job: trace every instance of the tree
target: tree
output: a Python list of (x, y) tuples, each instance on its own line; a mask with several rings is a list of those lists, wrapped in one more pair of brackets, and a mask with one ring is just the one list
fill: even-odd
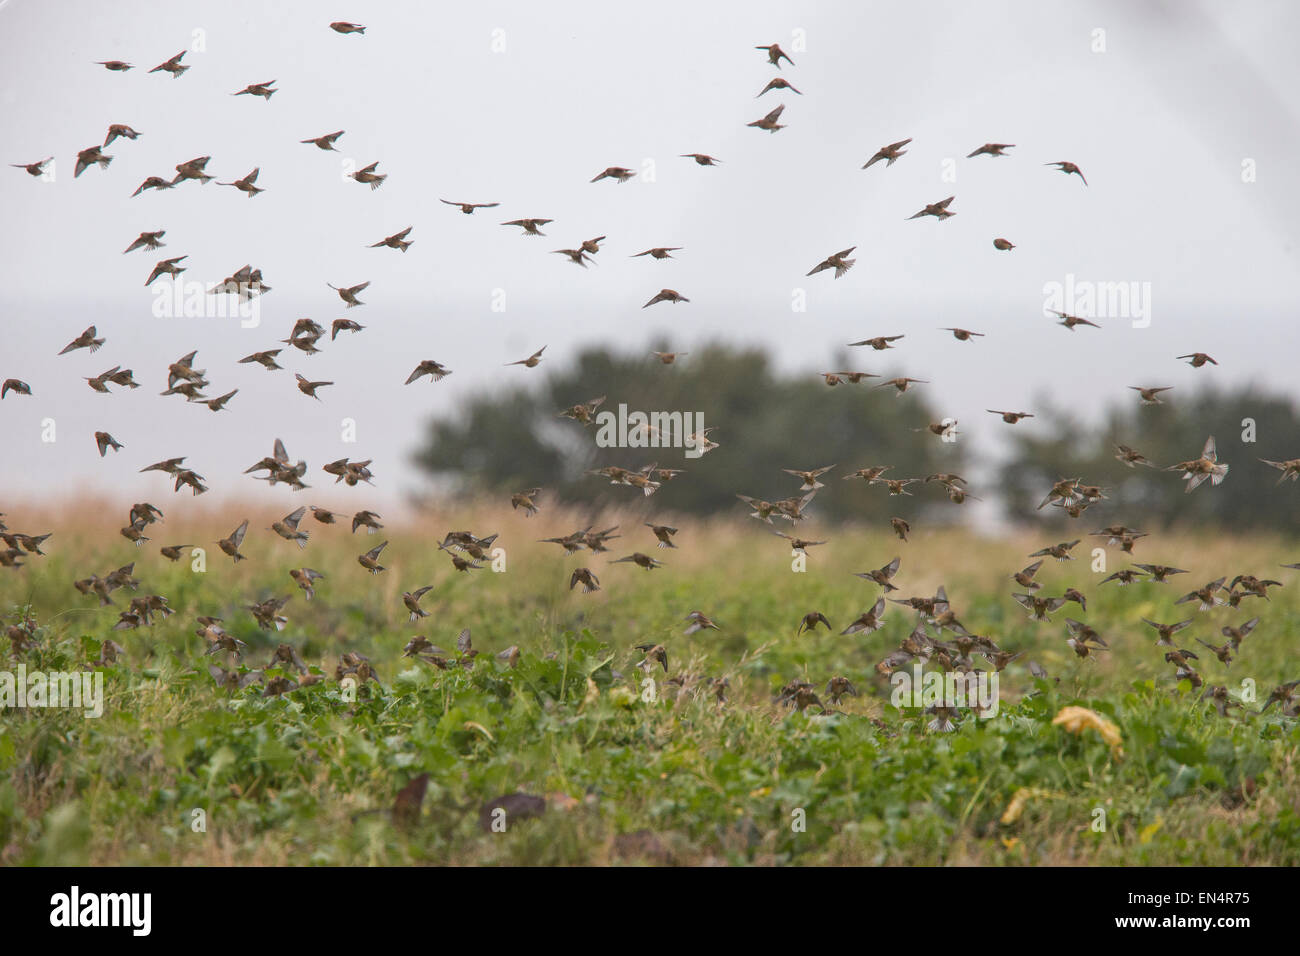
[[(574, 367), (553, 373), (534, 387), (474, 396), (453, 416), (432, 421), (416, 462), (447, 491), (507, 494), (539, 485), (562, 500), (600, 505), (638, 500), (642, 493), (586, 473), (610, 464), (633, 468), (652, 463), (686, 472), (657, 491), (653, 502), (665, 510), (699, 514), (744, 513), (737, 492), (770, 501), (798, 494), (800, 481), (782, 472), (782, 468), (811, 469), (835, 463), (809, 513), (823, 519), (886, 521), (894, 514), (910, 519), (920, 505), (931, 506), (940, 519), (956, 520), (960, 513), (936, 484), (910, 486), (913, 497), (890, 497), (882, 486), (838, 479), (868, 465), (893, 465), (890, 477), (922, 477), (934, 471), (959, 472), (962, 464), (960, 441), (948, 442), (924, 430), (935, 418), (924, 397), (923, 387), (896, 398), (893, 388), (873, 388), (874, 380), (828, 387), (815, 375), (779, 376), (763, 351), (714, 345), (696, 350), (669, 367), (648, 355), (617, 355), (600, 348), (581, 352)], [(597, 447), (597, 428), (558, 417), (559, 410), (605, 395), (599, 411), (617, 414), (620, 403), (630, 412), (697, 412), (719, 447), (696, 459), (686, 457), (682, 448)]]
[[(1249, 389), (1228, 392), (1211, 389), (1192, 394), (1166, 393), (1164, 405), (1143, 406), (1136, 400), (1108, 408), (1101, 427), (1089, 429), (1060, 408), (1044, 407), (1037, 430), (1017, 433), (1014, 455), (1001, 472), (1008, 514), (1020, 520), (1068, 519), (1058, 507), (1037, 508), (1055, 480), (1082, 477), (1085, 483), (1104, 486), (1109, 499), (1091, 508), (1087, 514), (1099, 516), (1098, 526), (1111, 523), (1111, 517), (1132, 527), (1186, 525), (1239, 531), (1253, 529), (1300, 531), (1300, 498), (1296, 484), (1276, 485), (1281, 474), (1259, 459), (1283, 460), (1300, 456), (1300, 417), (1288, 399)], [(1219, 461), (1230, 465), (1228, 476), (1218, 488), (1207, 482), (1189, 494), (1179, 473), (1162, 469), (1198, 457), (1208, 436), (1215, 436)], [(1133, 447), (1159, 467), (1127, 467), (1114, 457), (1118, 443)]]

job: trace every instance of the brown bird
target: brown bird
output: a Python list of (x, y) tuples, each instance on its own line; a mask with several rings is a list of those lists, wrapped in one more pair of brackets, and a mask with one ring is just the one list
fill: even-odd
[(429, 616), (427, 612), (418, 606), (422, 596), (432, 589), (434, 585), (428, 585), (414, 591), (403, 592), (402, 599), (405, 607), (410, 613), (409, 622), (414, 623), (420, 618)]
[(0, 385), (0, 399), (3, 399), (12, 390), (15, 394), (31, 396), (31, 386), (17, 378), (10, 378), (5, 380)]
[(712, 166), (720, 164), (722, 161), (708, 154), (696, 153), (679, 154), (681, 158), (692, 158), (698, 165), (705, 166)]
[(107, 148), (112, 142), (118, 138), (123, 138), (131, 140), (137, 139), (141, 134), (128, 125), (122, 124), (110, 124), (103, 147)]
[(231, 96), (247, 95), (259, 96), (268, 101), (277, 90), (273, 88), (277, 80), (272, 80), (259, 83), (250, 84)]
[(1176, 356), (1177, 359), (1189, 359), (1189, 364), (1195, 368), (1199, 368), (1209, 363), (1217, 366), (1219, 363), (1209, 355), (1203, 352), (1196, 352), (1185, 355)]
[(864, 632), (871, 633), (884, 626), (883, 619), (886, 609), (885, 599), (882, 595), (871, 609), (863, 613), (841, 632), (841, 636)]
[(629, 257), (637, 257), (649, 255), (656, 259), (674, 258), (669, 254), (673, 251), (679, 251), (684, 247), (655, 247), (636, 254)]
[(932, 216), (941, 220), (948, 218), (956, 214), (947, 210), (949, 205), (954, 199), (953, 195), (943, 200), (933, 203), (927, 204), (924, 208), (908, 218), (909, 220), (916, 219), (926, 216)]
[(100, 457), (105, 457), (107, 449), (110, 447), (115, 451), (119, 450), (124, 446), (113, 438), (109, 433), (101, 431), (96, 431), (94, 435), (97, 445), (99, 451)]
[(227, 538), (219, 540), (217, 543), (222, 552), (231, 557), (235, 563), (246, 559), (239, 551), (250, 521), (246, 518)]
[(140, 248), (155, 249), (165, 245), (166, 244), (160, 241), (162, 236), (165, 235), (165, 229), (151, 232), (141, 232), (139, 236), (124, 250), (123, 255)]
[(778, 121), (785, 107), (785, 104), (781, 104), (760, 119), (746, 124), (749, 127), (762, 129), (774, 133), (780, 129), (785, 128), (785, 124), (780, 124)]
[(1172, 624), (1162, 624), (1142, 617), (1142, 621), (1156, 630), (1159, 636), (1157, 646), (1173, 647), (1172, 635), (1190, 626), (1193, 622), (1189, 619)]
[(1064, 606), (1066, 600), (1063, 596), (1054, 598), (1042, 597), (1032, 594), (1023, 594), (1013, 593), (1012, 597), (1025, 608), (1030, 611), (1031, 617), (1036, 620), (1049, 620), (1048, 615)]
[(1170, 575), (1184, 573), (1188, 573), (1186, 570), (1173, 567), (1155, 564), (1137, 564), (1136, 567), (1148, 573), (1151, 577), (1152, 583), (1164, 583)]
[(1120, 586), (1128, 585), (1145, 577), (1143, 573), (1135, 569), (1124, 569), (1113, 573), (1099, 582), (1099, 586), (1113, 580), (1118, 581)]
[(302, 393), (321, 401), (315, 390), (321, 387), (333, 385), (333, 381), (321, 381), (313, 382), (308, 380), (299, 373), (295, 373), (298, 388)]
[(857, 247), (850, 247), (827, 257), (805, 274), (810, 276), (829, 269), (835, 269), (834, 278), (839, 278), (852, 268), (856, 260), (846, 258)]
[(543, 490), (539, 487), (512, 494), (511, 499), (512, 510), (524, 509), (526, 518), (538, 513), (538, 508), (533, 499)]
[(805, 631), (811, 632), (814, 631), (819, 623), (825, 626), (828, 631), (832, 631), (833, 629), (829, 621), (822, 612), (814, 610), (805, 614), (802, 618), (796, 632), (797, 636)]
[(401, 232), (391, 235), (387, 235), (377, 242), (372, 243), (368, 248), (379, 248), (383, 246), (406, 252), (408, 247), (416, 240), (411, 238), (411, 241), (404, 241), (411, 231), (416, 226), (409, 226)]
[(1086, 186), (1087, 182), (1079, 167), (1072, 162), (1066, 161), (1059, 161), (1043, 165), (1056, 167), (1062, 172), (1066, 174), (1077, 174)]
[(913, 140), (909, 138), (881, 147), (861, 168), (865, 170), (881, 160), (887, 161), (887, 167), (891, 165), (899, 158), (907, 152), (904, 148)]
[(1009, 424), (1016, 424), (1024, 418), (1034, 417), (1033, 413), (1004, 411), (989, 409), (985, 411), (1001, 416), (1002, 420)]
[(48, 157), (35, 163), (10, 164), (11, 167), (24, 169), (30, 175), (34, 177), (39, 177), (43, 174), (45, 166), (54, 159), (52, 157)]
[(686, 616), (685, 620), (691, 622), (683, 633), (689, 635), (705, 629), (709, 629), (720, 630), (720, 627), (701, 611), (696, 610), (691, 612)]
[(1188, 593), (1176, 600), (1175, 604), (1189, 603), (1194, 601), (1199, 602), (1199, 611), (1208, 611), (1217, 606), (1221, 606), (1227, 603), (1216, 595), (1222, 588), (1227, 577), (1222, 577)]
[(351, 287), (342, 288), (333, 286), (327, 282), (328, 287), (335, 290), (348, 308), (359, 306), (365, 304), (357, 298), (357, 294), (367, 288), (371, 282), (367, 281)]
[(160, 547), (160, 552), (169, 560), (173, 562), (180, 560), (183, 551), (193, 546), (189, 544), (176, 544), (178, 545), (164, 546)]
[(1245, 622), (1239, 627), (1225, 626), (1221, 628), (1221, 634), (1228, 638), (1231, 646), (1235, 650), (1239, 647), (1242, 642), (1254, 629), (1258, 625), (1260, 618), (1257, 616)]
[(1149, 467), (1156, 467), (1147, 458), (1128, 446), (1117, 443), (1116, 448), (1117, 452), (1115, 456), (1117, 460), (1122, 462), (1131, 468), (1138, 464), (1146, 465)]
[(673, 365), (677, 358), (691, 353), (685, 351), (677, 352), (666, 352), (652, 351), (651, 354), (655, 355), (663, 365)]
[(190, 67), (179, 63), (188, 51), (182, 51), (163, 63), (151, 69), (148, 73), (163, 71), (171, 73), (174, 78), (178, 78), (183, 72), (187, 71)]
[(280, 520), (273, 523), (269, 529), (286, 540), (294, 541), (298, 546), (300, 550), (305, 547), (311, 532), (299, 530), (298, 524), (305, 515), (307, 510), (306, 506), (302, 506)]
[(125, 61), (117, 60), (111, 60), (109, 61), (96, 61), (97, 65), (105, 66), (107, 70), (117, 72), (123, 72), (128, 71), (134, 67)]
[(897, 395), (900, 396), (907, 391), (911, 384), (915, 383), (924, 384), (928, 384), (928, 380), (920, 380), (908, 377), (899, 377), (882, 382), (874, 387), (881, 387), (894, 386), (897, 390)]
[(315, 581), (323, 579), (325, 576), (319, 572), (305, 567), (290, 570), (289, 574), (298, 587), (304, 591), (306, 600), (311, 600), (315, 594), (314, 585)]
[(1145, 387), (1129, 386), (1131, 390), (1139, 391), (1142, 405), (1153, 405), (1164, 404), (1158, 397), (1159, 393), (1164, 391), (1171, 390), (1172, 387)]
[(1069, 551), (1079, 543), (1081, 539), (1077, 539), (1070, 542), (1062, 542), (1045, 548), (1030, 554), (1029, 557), (1050, 556), (1059, 561), (1072, 560)]
[(1036, 590), (1042, 586), (1032, 580), (1043, 562), (1042, 558), (1040, 560), (1015, 573), (1012, 577), (1021, 587), (1027, 590)]
[(387, 178), (387, 174), (380, 174), (375, 171), (380, 162), (376, 161), (350, 174), (350, 178), (359, 183), (368, 184), (372, 191), (380, 187)]
[(805, 491), (818, 489), (825, 486), (817, 479), (822, 475), (833, 469), (837, 465), (833, 465), (811, 470), (781, 469), (786, 473), (801, 479), (802, 483), (800, 490)]
[(1012, 147), (1016, 144), (987, 143), (968, 154), (966, 158), (973, 158), (979, 155), (1000, 156), (1006, 156), (1005, 150)]
[(177, 276), (187, 268), (177, 266), (177, 263), (189, 257), (185, 255), (159, 261), (155, 266), (145, 284), (145, 286), (149, 286), (155, 281), (163, 275)]
[(658, 542), (657, 547), (662, 548), (676, 548), (671, 539), (678, 531), (678, 529), (667, 525), (656, 525), (649, 522), (644, 522), (645, 526), (651, 529)]
[(595, 261), (580, 248), (578, 249), (565, 249), (553, 250), (553, 254), (563, 254), (567, 256), (571, 262), (587, 269), (587, 262)]
[(873, 466), (860, 469), (848, 475), (843, 476), (843, 480), (850, 480), (856, 478), (860, 478), (865, 480), (870, 483), (892, 468), (892, 464), (885, 466)]
[(1295, 481), (1300, 478), (1300, 458), (1293, 459), (1282, 461), (1273, 461), (1260, 458), (1260, 461), (1283, 472), (1276, 483), (1279, 485), (1288, 480)]
[(558, 417), (565, 417), (577, 421), (585, 426), (593, 423), (596, 410), (605, 400), (606, 396), (603, 395), (584, 403), (578, 403), (558, 413)]
[(472, 215), (475, 210), (479, 208), (492, 208), (500, 205), (500, 202), (481, 203), (456, 202), (440, 199), (442, 203), (458, 207), (464, 215)]
[(359, 564), (370, 572), (373, 576), (387, 569), (377, 563), (380, 555), (389, 542), (385, 541), (378, 546), (363, 554), (358, 556), (357, 560)]
[(779, 531), (773, 531), (772, 533), (789, 541), (792, 552), (807, 554), (807, 548), (820, 545), (824, 545), (827, 541), (815, 541), (791, 536)]
[(765, 46), (761, 45), (755, 47), (755, 49), (762, 50), (767, 53), (769, 63), (779, 69), (781, 60), (783, 59), (792, 66), (795, 64), (781, 48), (777, 43)]
[(940, 330), (952, 332), (955, 338), (960, 341), (969, 341), (974, 337), (984, 337), (984, 333), (973, 332), (964, 328), (956, 327), (947, 327)]
[(1073, 331), (1076, 326), (1082, 325), (1100, 328), (1098, 324), (1087, 319), (1065, 313), (1055, 310), (1047, 310), (1058, 316), (1061, 321), (1058, 323)]
[(546, 234), (540, 231), (540, 226), (555, 221), (551, 219), (533, 218), (527, 219), (519, 219), (500, 223), (501, 225), (512, 226), (520, 226), (523, 230), (523, 235), (528, 236), (545, 236)]
[(886, 593), (897, 589), (891, 582), (898, 571), (901, 563), (901, 557), (896, 556), (891, 562), (881, 568), (867, 572), (855, 573), (858, 577), (873, 581), (882, 587)]
[(284, 368), (275, 361), (275, 357), (282, 351), (280, 348), (266, 351), (254, 353), (239, 360), (239, 364), (257, 363), (270, 370), (276, 370)]
[(205, 184), (215, 178), (205, 173), (206, 164), (210, 161), (211, 156), (201, 156), (175, 166), (176, 174), (172, 181), (173, 185), (186, 180), (195, 180)]
[(229, 183), (217, 183), (221, 185), (233, 186), (243, 192), (250, 198), (265, 190), (254, 185), (260, 172), (260, 168), (256, 168), (244, 177)]
[(679, 302), (688, 302), (692, 301), (681, 295), (674, 290), (665, 288), (650, 299), (642, 308), (646, 308), (657, 303), (667, 301), (675, 304)]
[(335, 132), (323, 135), (316, 138), (306, 139), (299, 142), (303, 144), (312, 144), (325, 151), (337, 151), (334, 143), (344, 134), (345, 130), (340, 130)]
[(649, 670), (656, 662), (661, 664), (665, 673), (668, 669), (668, 658), (665, 645), (646, 643), (635, 645), (636, 649), (643, 652), (645, 658), (639, 666), (644, 670)]
[(74, 179), (78, 177), (91, 165), (97, 165), (101, 168), (107, 168), (114, 157), (103, 154), (100, 146), (93, 146), (82, 150), (78, 154), (74, 170)]
[(1178, 463), (1165, 469), (1167, 471), (1182, 471), (1184, 480), (1189, 481), (1185, 492), (1190, 493), (1208, 478), (1215, 487), (1225, 479), (1230, 467), (1229, 465), (1218, 463), (1214, 436), (1209, 436), (1199, 458)]
[(434, 360), (422, 360), (408, 377), (404, 384), (409, 385), (425, 375), (429, 376), (432, 382), (439, 382), (453, 371)]
[(993, 243), (995, 248), (1001, 251), (1009, 251), (1017, 247), (1008, 240), (1004, 238), (994, 238)]
[(579, 583), (583, 584), (583, 593), (590, 593), (600, 590), (600, 586), (599, 581), (595, 574), (588, 568), (582, 567), (574, 570), (571, 576), (569, 584), (570, 591)]
[(633, 554), (617, 559), (611, 563), (619, 563), (630, 562), (648, 571), (663, 566), (663, 564), (650, 556), (640, 552), (634, 552)]
[(832, 704), (839, 704), (844, 696), (858, 696), (858, 692), (848, 678), (841, 676), (831, 677), (826, 687), (825, 692)]
[(620, 183), (625, 183), (636, 175), (634, 171), (624, 167), (613, 166), (605, 169), (596, 176), (590, 180), (591, 184), (607, 178), (614, 179)]
[(329, 24), (329, 28), (342, 35), (357, 34), (365, 34), (366, 26), (344, 21), (337, 21)]
[(895, 517), (890, 519), (892, 528), (900, 540), (907, 541), (907, 535), (910, 531), (910, 525), (903, 519)]

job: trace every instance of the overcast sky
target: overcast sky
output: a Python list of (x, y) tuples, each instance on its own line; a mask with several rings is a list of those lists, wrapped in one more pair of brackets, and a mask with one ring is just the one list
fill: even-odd
[[(164, 495), (161, 476), (136, 474), (145, 463), (185, 454), (219, 497), (273, 494), (240, 473), (282, 438), (316, 473), (314, 503), (346, 507), (360, 500), (324, 490), (318, 465), (338, 457), (373, 458), (377, 484), (364, 503), (380, 507), (421, 484), (409, 461), (431, 413), (453, 411), (465, 396), (560, 367), (583, 345), (644, 350), (661, 337), (688, 351), (711, 339), (770, 347), (782, 369), (822, 372), (847, 341), (905, 332), (896, 352), (855, 355), (857, 368), (920, 377), (941, 412), (957, 417), (971, 452), (997, 454), (1005, 427), (984, 408), (1032, 410), (1039, 395), (1087, 414), (1138, 385), (1260, 384), (1300, 399), (1296, 229), (1300, 7), (1290, 2), (1197, 3), (443, 3), (77, 2), (9, 1), (0, 5), (0, 125), (4, 164), (57, 157), (53, 183), (0, 169), (0, 376), (27, 380), (35, 394), (0, 403), (4, 493), (14, 497), (92, 487), (133, 500)], [(268, 285), (257, 329), (221, 318), (156, 318), (145, 279), (160, 257), (187, 255), (185, 279), (212, 285), (247, 263), (262, 268)], [(1044, 286), (1074, 280), (1150, 284), (1150, 326), (1115, 317), (1071, 334), (1044, 316)], [(235, 362), (278, 343), (301, 315), (327, 325), (346, 311), (328, 286), (372, 282), (348, 316), (367, 326), (309, 358), (285, 349), (280, 373)], [(241, 390), (223, 413), (162, 396), (168, 362), (195, 348), (216, 394)], [(202, 154), (224, 183), (261, 167), (256, 199), (211, 182), (130, 197), (145, 178)], [(76, 151), (103, 141), (109, 123), (127, 123), (143, 135), (111, 144), (112, 166), (72, 177)], [(115, 365), (133, 368), (141, 389), (98, 396), (81, 380)], [(827, 254), (856, 244), (857, 266), (843, 278), (803, 275)], [(594, 267), (582, 270), (549, 251), (607, 234)], [(91, 322), (109, 342), (97, 353), (55, 354)], [(401, 384), (424, 357), (454, 369), (442, 383)], [(914, 138), (897, 164), (859, 168), (882, 144)], [(376, 160), (390, 179), (374, 192), (342, 174)], [(953, 194), (953, 219), (905, 221), (915, 210)], [(140, 231), (167, 229), (164, 250), (121, 253)], [(334, 383), (317, 403), (294, 388), (293, 371)], [(410, 225), (414, 244), (407, 253), (364, 247)], [(783, 102), (786, 128), (772, 135), (745, 125)], [(178, 79), (146, 71), (185, 48), (191, 69)], [(543, 239), (497, 223), (521, 217), (553, 218)], [(776, 41), (795, 59), (778, 73), (753, 46)], [(101, 461), (90, 435), (107, 430), (127, 447)], [(612, 164), (643, 173), (626, 184), (588, 181)], [(661, 287), (678, 289), (691, 303), (640, 308)], [(1199, 349), (1222, 365), (1196, 372), (1173, 357)], [(658, 244), (686, 247), (669, 262), (628, 256)], [(274, 78), (279, 90), (269, 102), (231, 92)], [(297, 142), (343, 128), (336, 154)], [(340, 36), (326, 27), (333, 17), (365, 23), (365, 36)], [(964, 156), (987, 141), (1016, 144), (1004, 158)], [(936, 331), (951, 324), (988, 333), (974, 345)], [(438, 199), (502, 203), (469, 217)], [(547, 344), (541, 368), (501, 367)], [(756, 94), (777, 74), (802, 91)], [(724, 162), (707, 169), (677, 155), (704, 151)], [(1089, 184), (1042, 164), (1073, 160)], [(358, 442), (340, 443), (341, 419), (357, 420)], [(94, 64), (112, 58), (136, 64), (124, 75)], [(40, 442), (43, 419), (55, 419), (58, 441)], [(1010, 253), (993, 249), (995, 236), (1018, 244)], [(806, 312), (791, 308), (798, 289), (806, 290)]]

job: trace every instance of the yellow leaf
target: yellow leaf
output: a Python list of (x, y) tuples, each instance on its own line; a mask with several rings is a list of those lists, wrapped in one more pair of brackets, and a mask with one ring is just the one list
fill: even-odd
[(1058, 795), (1053, 792), (1039, 788), (1026, 788), (1022, 787), (1016, 791), (1000, 819), (1001, 824), (1012, 824), (1020, 818), (1029, 800), (1041, 798), (1052, 798)]
[(1156, 820), (1141, 830), (1139, 836), (1140, 844), (1148, 844), (1155, 835), (1163, 826), (1163, 816), (1157, 816)]
[(1118, 758), (1123, 756), (1121, 735), (1118, 727), (1112, 722), (1089, 709), (1076, 706), (1068, 706), (1061, 709), (1053, 721), (1053, 725), (1061, 725), (1069, 732), (1077, 735), (1088, 729), (1094, 729), (1110, 747), (1114, 756)]
[(750, 792), (749, 796), (753, 798), (760, 798), (768, 796), (771, 792), (772, 788), (769, 786), (764, 786), (766, 787), (757, 788)]
[(1004, 837), (1001, 841), (1005, 849), (1010, 850), (1016, 849), (1019, 846), (1020, 842), (1018, 837), (1012, 837), (1008, 838)]

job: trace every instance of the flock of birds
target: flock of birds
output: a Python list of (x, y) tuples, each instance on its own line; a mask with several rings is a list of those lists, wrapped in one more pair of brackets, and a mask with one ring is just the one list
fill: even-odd
[[(868, 635), (882, 628), (890, 602), (916, 612), (916, 627), (874, 667), (881, 676), (914, 663), (960, 673), (978, 672), (976, 656), (998, 673), (1022, 655), (964, 627), (941, 585), (933, 596), (892, 597), (902, 562), (897, 556), (885, 566), (856, 575), (881, 589), (875, 603), (840, 631), (842, 635)], [(215, 682), (232, 690), (263, 681), (267, 697), (320, 681), (291, 644), (281, 642), (260, 670), (239, 665), (247, 645), (227, 631), (220, 616), (202, 615), (195, 632), (232, 668), (209, 664)], [(1029, 555), (1039, 559), (1013, 574), (1015, 600), (1039, 623), (1072, 602), (1086, 613), (1087, 597), (1075, 587), (1047, 597), (1035, 577), (1047, 558), (1068, 562), (1080, 539), (1051, 545)], [(1225, 683), (1206, 684), (1198, 669), (1209, 663), (1192, 650), (1178, 647), (1172, 638), (1195, 622), (1190, 618), (1170, 623), (1142, 619), (1159, 634), (1156, 645), (1178, 678), (1198, 687), (1221, 713), (1239, 704), (1230, 698)], [(801, 482), (797, 493), (772, 501), (739, 494), (755, 519), (770, 526), (779, 518), (795, 530), (834, 465), (784, 471)], [(1208, 582), (1177, 600), (1205, 612), (1267, 597), (1280, 582), (1245, 573)], [(372, 535), (384, 527), (375, 511), (359, 510), (350, 516), (303, 505), (274, 523), (267, 530), (302, 549), (308, 546), (307, 514), (319, 525), (345, 524)], [(890, 496), (908, 496), (910, 486), (937, 482), (956, 505), (974, 497), (960, 474), (893, 477), (889, 465), (871, 465), (841, 477), (884, 488)], [(217, 412), (227, 409), (238, 388), (210, 398), (207, 371), (194, 368), (197, 349), (168, 365), (166, 396), (179, 396)], [(439, 544), (458, 573), (479, 570), (491, 559), (497, 536), (453, 530)], [(814, 705), (824, 711), (859, 692), (848, 678), (837, 674), (819, 695), (815, 684), (793, 679), (777, 699), (801, 710)], [(306, 490), (307, 462), (293, 459), (279, 438), (270, 453), (245, 471), (271, 484)], [(451, 653), (419, 634), (408, 642), (403, 653), (439, 668), (472, 667), (478, 654), (467, 628)], [(1075, 519), (1106, 496), (1104, 487), (1065, 477), (1054, 484), (1038, 508), (1058, 507)], [(328, 330), (310, 318), (299, 318), (281, 344), (310, 357), (324, 340), (365, 329), (353, 319), (335, 319)], [(646, 497), (686, 472), (654, 464), (634, 468), (610, 466), (592, 472), (615, 484), (640, 490)], [(1181, 473), (1189, 493), (1207, 481), (1218, 486), (1229, 474), (1210, 437), (1198, 456), (1166, 467)], [(75, 581), (76, 590), (109, 608), (118, 589), (139, 590), (133, 563)], [(204, 155), (176, 165), (174, 176), (148, 176), (130, 196), (215, 180)], [(133, 596), (112, 628), (117, 631), (150, 626), (174, 612), (163, 595)], [(10, 531), (0, 514), (0, 566), (18, 570), (51, 535)], [(560, 546), (565, 555), (606, 553), (619, 528), (588, 527), (542, 540)], [(1240, 624), (1221, 626), (1222, 645), (1196, 638), (1222, 668), (1229, 666), (1259, 621), (1258, 615)], [(93, 166), (106, 170), (114, 158), (103, 151), (118, 139), (133, 141), (143, 135), (126, 124), (111, 124), (104, 142), (78, 152), (74, 179)], [(248, 300), (271, 291), (259, 269), (247, 264), (208, 291)], [(177, 456), (141, 468), (166, 475), (175, 492), (205, 493), (207, 480)], [(147, 532), (164, 518), (161, 509), (145, 501), (132, 506), (120, 534), (138, 547), (152, 540)], [(1107, 650), (1104, 637), (1082, 620), (1066, 617), (1066, 644), (1079, 659)], [(1165, 582), (1184, 569), (1148, 562), (1114, 572), (1099, 583), (1124, 586), (1139, 580)], [(290, 594), (244, 606), (264, 631), (284, 630)], [(322, 471), (351, 487), (371, 483), (373, 461), (342, 459), (324, 465)], [(97, 393), (139, 388), (132, 370), (115, 366), (83, 380)], [(340, 656), (335, 678), (378, 679), (367, 657), (350, 650)], [(666, 681), (681, 690), (705, 688), (724, 702), (728, 680), (680, 673)], [(1274, 688), (1262, 710), (1278, 704), (1287, 716), (1300, 716), (1299, 679)], [(1091, 532), (1129, 555), (1144, 533), (1120, 524)], [(825, 257), (807, 272), (844, 277), (855, 263), (852, 246)], [(554, 251), (585, 269), (602, 250), (603, 235)], [(29, 616), (6, 628), (15, 655), (27, 650), (35, 639), (35, 620)], [(911, 137), (882, 146), (862, 167), (891, 166), (907, 153)], [(288, 571), (292, 582), (312, 601), (325, 575), (305, 565)], [(97, 352), (107, 341), (92, 324), (58, 353)], [(670, 667), (665, 643), (637, 644), (643, 671)], [(453, 371), (431, 358), (419, 362), (404, 382), (440, 381)], [(592, 426), (605, 395), (557, 412), (583, 426)], [(145, 285), (185, 273), (185, 255), (158, 260)], [(249, 520), (216, 543), (221, 552), (238, 564)], [(419, 603), (431, 585), (404, 592), (401, 599), (413, 625), (430, 615)], [(951, 219), (954, 195), (926, 205), (907, 219)], [(535, 516), (543, 488), (530, 488), (511, 495), (511, 508)], [(594, 569), (574, 568), (568, 586), (590, 594), (602, 588)], [(383, 574), (386, 540), (356, 557), (370, 575)], [(347, 309), (360, 307), (368, 282), (331, 287)], [(826, 385), (859, 384), (878, 375), (843, 370), (819, 373)], [(645, 521), (657, 549), (674, 549), (678, 528)], [(785, 128), (783, 103), (747, 126), (775, 134)], [(239, 360), (275, 373), (283, 348), (269, 348)], [(124, 251), (160, 249), (166, 229), (141, 232)], [(349, 175), (374, 191), (388, 178), (373, 162)], [(935, 705), (929, 728), (950, 731), (959, 715), (955, 707)], [(256, 199), (260, 192), (257, 169), (223, 184)], [(539, 237), (551, 218), (521, 217), (500, 223)], [(413, 243), (409, 226), (370, 245), (405, 252)], [(796, 634), (834, 627), (823, 613), (813, 609), (799, 619)], [(589, 181), (625, 183), (638, 174), (628, 167), (608, 166)], [(894, 333), (848, 343), (882, 353), (906, 336)], [(275, 80), (249, 84), (231, 95), (270, 99), (277, 91)], [(1128, 466), (1157, 467), (1132, 447), (1117, 445), (1115, 457)], [(901, 396), (924, 381), (905, 375), (875, 383)], [(640, 550), (609, 563), (631, 563), (650, 572), (664, 563)], [(189, 68), (182, 52), (150, 70), (180, 78)], [(299, 141), (323, 151), (335, 151), (344, 129)], [(796, 555), (826, 543), (775, 530)], [(722, 627), (698, 609), (687, 616), (687, 634)], [(0, 385), (0, 399), (33, 394), (24, 380), (10, 377)], [(757, 47), (778, 70), (794, 63), (778, 44)], [(1014, 144), (985, 143), (966, 157), (1007, 157)], [(124, 649), (105, 639), (93, 667), (115, 664)], [(1160, 404), (1169, 386), (1133, 386), (1143, 404)], [(300, 392), (319, 401), (318, 391), (335, 383), (295, 375)], [(93, 433), (99, 456), (126, 447), (105, 430)], [(1282, 472), (1279, 482), (1300, 478), (1300, 459), (1266, 462)], [(676, 290), (664, 287), (642, 306), (691, 301)], [(1098, 324), (1084, 317), (1057, 311), (1058, 323), (1070, 331)], [(467, 216), (500, 204), (441, 199)], [(775, 76), (759, 91), (804, 95), (782, 76)], [(161, 545), (162, 556), (175, 563), (188, 555), (193, 543)], [(655, 246), (632, 256), (669, 260), (682, 246)], [(686, 439), (703, 454), (719, 446), (704, 429)], [(1044, 164), (1088, 184), (1080, 167), (1070, 160)], [(1198, 369), (1219, 363), (1202, 351), (1176, 356)], [(1033, 416), (1031, 412), (987, 409), (1011, 426)], [(957, 421), (947, 418), (923, 429), (943, 438), (954, 433)], [(328, 26), (341, 35), (365, 35), (365, 26), (339, 21)], [(510, 364), (532, 369), (542, 363), (546, 346)], [(957, 342), (973, 343), (985, 333), (946, 326)], [(36, 178), (45, 174), (48, 159), (14, 165)], [(703, 168), (723, 162), (704, 152), (680, 154)], [(900, 542), (908, 541), (909, 523), (895, 516), (890, 523)], [(107, 60), (97, 64), (119, 74), (134, 68), (125, 61)], [(687, 352), (653, 352), (660, 363), (671, 366)], [(513, 645), (496, 655), (513, 667), (521, 650)], [(1009, 253), (1016, 245), (998, 236), (994, 248)], [(1033, 661), (1028, 668), (1037, 677), (1048, 675)]]

